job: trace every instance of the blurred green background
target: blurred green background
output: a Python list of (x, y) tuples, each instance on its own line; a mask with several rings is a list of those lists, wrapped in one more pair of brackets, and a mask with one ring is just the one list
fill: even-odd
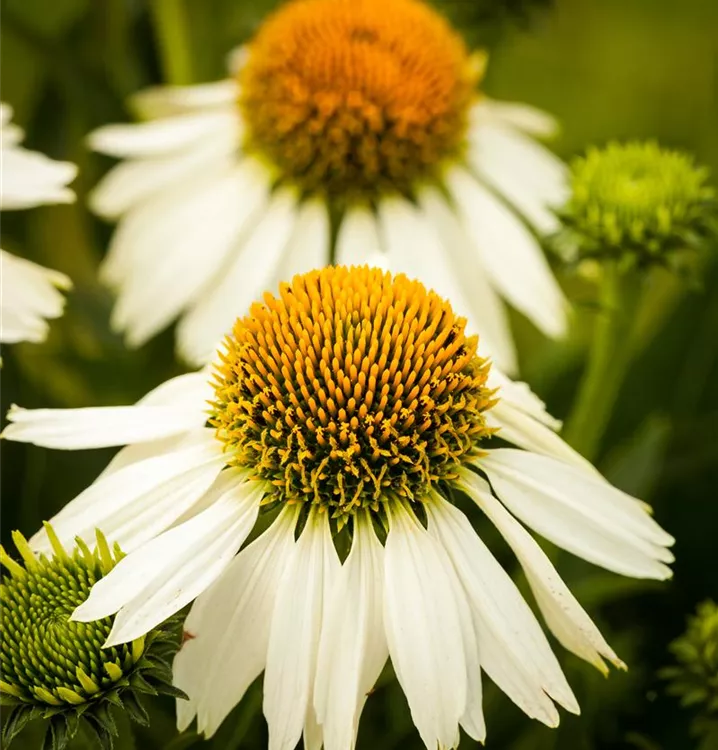
[[(164, 81), (203, 81), (222, 77), (226, 52), (251, 34), (275, 0), (2, 0), (2, 99), (14, 105), (17, 121), (27, 129), (27, 146), (79, 164), (78, 204), (2, 214), (3, 248), (68, 273), (75, 281), (64, 318), (54, 322), (46, 344), (6, 347), (3, 353), (2, 412), (14, 401), (28, 407), (127, 404), (182, 368), (174, 359), (171, 332), (132, 353), (107, 328), (111, 298), (97, 283), (95, 273), (112, 228), (94, 219), (85, 208), (84, 196), (111, 163), (86, 151), (83, 139), (88, 130), (107, 122), (130, 119), (124, 98), (143, 86)], [(717, 737), (700, 739), (691, 734), (691, 713), (666, 694), (657, 671), (672, 660), (667, 645), (682, 632), (686, 615), (703, 599), (718, 596), (718, 265), (712, 262), (700, 289), (683, 290), (667, 279), (655, 278), (656, 332), (628, 375), (603, 443), (598, 465), (614, 483), (654, 504), (657, 519), (677, 537), (675, 579), (661, 586), (620, 578), (561, 554), (558, 568), (631, 670), (605, 679), (587, 665), (557, 649), (583, 710), (582, 717), (563, 716), (559, 730), (549, 730), (525, 718), (505, 697), (488, 685), (484, 704), (489, 730), (487, 747), (494, 750), (586, 750), (616, 748), (671, 750), (718, 747)], [(718, 2), (714, 0), (565, 0), (531, 3), (519, 0), (435, 0), (458, 23), (472, 44), (485, 44), (492, 50), (485, 90), (493, 97), (531, 103), (557, 114), (564, 128), (555, 148), (566, 159), (591, 144), (615, 138), (655, 137), (667, 145), (685, 148), (718, 174)], [(61, 452), (14, 444), (2, 444), (2, 542), (7, 545), (13, 527), (28, 535), (89, 483), (106, 463), (112, 451)], [(567, 416), (584, 361), (586, 340), (595, 308), (592, 285), (558, 270), (576, 306), (572, 336), (564, 343), (548, 343), (523, 320), (516, 320), (524, 375), (558, 417)], [(258, 748), (267, 744), (257, 684), (212, 741), (204, 742), (191, 732), (177, 738), (171, 702), (154, 701), (150, 729), (122, 727), (119, 749)], [(420, 748), (403, 695), (386, 674), (363, 715), (358, 748)], [(184, 60), (166, 58), (167, 11), (185, 13)], [(39, 747), (39, 733), (30, 731), (17, 742), (18, 749)], [(503, 563), (513, 567), (511, 558), (498, 548)]]

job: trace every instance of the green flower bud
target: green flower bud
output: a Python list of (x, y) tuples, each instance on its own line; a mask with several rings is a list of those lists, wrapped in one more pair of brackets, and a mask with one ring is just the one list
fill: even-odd
[(103, 649), (112, 626), (113, 617), (87, 623), (71, 621), (70, 615), (88, 596), (93, 585), (110, 571), (123, 556), (118, 547), (111, 550), (102, 534), (97, 531), (97, 545), (94, 552), (80, 539), (71, 554), (63, 548), (50, 526), (45, 525), (55, 553), (52, 557), (34, 555), (23, 535), (14, 531), (13, 538), (22, 562), (15, 561), (0, 546), (0, 562), (7, 572), (0, 587), (0, 625), (2, 630), (0, 700), (11, 709), (3, 711), (2, 746), (6, 747), (30, 720), (49, 717), (47, 748), (63, 749), (78, 730), (80, 718), (96, 734), (103, 747), (111, 747), (111, 735), (117, 733), (109, 710), (110, 704), (124, 708), (132, 719), (147, 724), (147, 714), (137, 698), (138, 693), (183, 695), (171, 686), (171, 670), (167, 658), (177, 647), (176, 629), (171, 621), (130, 643)]
[(686, 632), (671, 644), (670, 649), (678, 663), (661, 671), (661, 676), (670, 681), (668, 692), (680, 697), (682, 705), (698, 709), (702, 723), (718, 720), (718, 606), (709, 600), (698, 606), (696, 615), (689, 618)]
[(696, 166), (692, 158), (686, 154), (661, 148), (655, 142), (643, 143), (634, 142), (625, 144), (611, 143), (603, 149), (591, 148), (585, 157), (575, 159), (571, 166), (571, 195), (566, 205), (559, 212), (565, 229), (555, 238), (556, 249), (569, 260), (596, 259), (627, 259), (630, 264), (646, 265), (655, 263), (665, 265), (674, 261), (676, 253), (689, 249), (700, 249), (718, 230), (716, 193), (707, 183), (708, 170)]

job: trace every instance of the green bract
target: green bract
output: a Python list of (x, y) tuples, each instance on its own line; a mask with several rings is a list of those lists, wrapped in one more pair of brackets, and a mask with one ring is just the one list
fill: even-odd
[(124, 708), (132, 719), (147, 724), (147, 715), (135, 693), (183, 695), (171, 686), (171, 669), (165, 658), (176, 649), (175, 629), (170, 622), (130, 643), (110, 648), (102, 648), (114, 622), (111, 617), (88, 623), (70, 621), (71, 614), (88, 596), (93, 585), (110, 571), (123, 556), (118, 547), (111, 551), (101, 532), (97, 534), (97, 547), (93, 552), (80, 539), (71, 554), (63, 548), (50, 526), (45, 525), (53, 546), (54, 557), (35, 556), (22, 534), (14, 531), (13, 538), (23, 563), (13, 560), (0, 546), (0, 561), (7, 571), (0, 589), (0, 623), (2, 628), (0, 698), (9, 709), (3, 711), (2, 746), (6, 746), (31, 719), (50, 718), (46, 747), (63, 748), (78, 730), (80, 718), (97, 736), (104, 748), (111, 746), (111, 735), (117, 732), (108, 709), (111, 704)]
[(687, 631), (673, 642), (670, 648), (677, 661), (676, 666), (666, 668), (662, 672), (663, 677), (670, 680), (669, 690), (671, 694), (679, 696), (684, 706), (695, 706), (707, 717), (718, 717), (718, 606), (709, 600), (698, 606), (696, 615), (689, 617)]
[(692, 158), (686, 154), (661, 148), (657, 143), (632, 142), (625, 144), (611, 143), (604, 148), (591, 148), (585, 157), (575, 159), (571, 166), (571, 196), (559, 214), (565, 227), (555, 240), (558, 250), (572, 260), (583, 258), (620, 258), (630, 255), (640, 264), (669, 262), (672, 253), (690, 248), (699, 249), (707, 237), (716, 233), (716, 198), (714, 190), (707, 185), (708, 170), (696, 166)]

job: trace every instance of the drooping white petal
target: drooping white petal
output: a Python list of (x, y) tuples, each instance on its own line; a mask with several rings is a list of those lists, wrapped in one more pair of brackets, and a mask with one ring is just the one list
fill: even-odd
[(325, 603), (340, 566), (339, 559), (333, 545), (327, 514), (312, 511), (287, 563), (279, 584), (271, 623), (264, 683), (263, 709), (269, 728), (269, 750), (293, 750), (302, 735), (308, 710), (313, 710), (312, 703), (317, 653)]
[(138, 209), (148, 200), (154, 197), (163, 190), (182, 184), (193, 184), (197, 179), (201, 181), (206, 173), (214, 173), (226, 163), (236, 163), (238, 148), (238, 131), (232, 129), (219, 133), (208, 142), (199, 144), (185, 152), (165, 156), (124, 161), (113, 167), (94, 188), (89, 197), (89, 203), (93, 212), (106, 219), (113, 220), (132, 209)]
[(229, 130), (237, 130), (237, 140), (240, 136), (241, 121), (237, 113), (232, 110), (183, 114), (152, 121), (129, 124), (111, 124), (100, 127), (88, 135), (87, 142), (90, 149), (119, 158), (135, 158), (159, 156), (180, 152), (197, 144), (220, 135)]
[(419, 203), (439, 235), (445, 253), (451, 261), (458, 282), (463, 290), (465, 298), (470, 302), (480, 339), (479, 349), (482, 354), (489, 354), (507, 373), (515, 372), (517, 368), (517, 358), (507, 314), (503, 303), (489, 281), (486, 272), (471, 240), (445, 197), (434, 188), (426, 188), (419, 193)]
[(511, 449), (490, 450), (475, 463), (487, 474), (498, 497), (519, 519), (557, 545), (589, 561), (613, 571), (634, 577), (664, 579), (670, 577), (672, 571), (664, 564), (674, 558), (666, 546), (674, 541), (650, 516), (637, 500), (611, 486), (608, 482), (564, 461), (530, 452)]
[(356, 516), (352, 548), (333, 585), (322, 629), (317, 664), (317, 676), (314, 693), (314, 704), (318, 719), (322, 726), (326, 750), (352, 750), (355, 744), (360, 715), (367, 695), (373, 687), (388, 657), (388, 649), (384, 632), (383, 613), (384, 550), (371, 526), (371, 521), (363, 516)]
[(510, 379), (498, 368), (492, 367), (489, 373), (488, 386), (493, 389), (498, 389), (498, 394), (502, 401), (509, 402), (511, 406), (544, 425), (555, 431), (561, 430), (562, 422), (554, 417), (546, 410), (546, 405), (531, 389), (527, 383)]
[(473, 107), (470, 116), (471, 124), (491, 123), (510, 126), (538, 138), (552, 138), (558, 133), (559, 125), (555, 117), (544, 111), (523, 103), (498, 101), (482, 97), (480, 101)]
[(342, 219), (338, 232), (336, 243), (336, 263), (340, 265), (383, 265), (376, 262), (383, 256), (376, 216), (367, 206), (356, 206), (348, 209)]
[(222, 574), (194, 603), (183, 627), (188, 636), (175, 659), (173, 667), (174, 684), (188, 694), (190, 701), (177, 701), (179, 731), (183, 731), (197, 714), (197, 729), (208, 737), (212, 736), (265, 666), (271, 618), (279, 580), (293, 553), (296, 509), (287, 507), (264, 533), (236, 556)]
[(544, 552), (530, 535), (493, 496), (486, 482), (471, 471), (461, 470), (462, 486), (496, 526), (518, 557), (542, 613), (551, 631), (566, 648), (595, 666), (605, 674), (607, 670), (602, 656), (618, 667), (626, 667), (606, 642), (598, 629), (567, 587)]
[(544, 147), (512, 128), (490, 123), (480, 123), (473, 127), (469, 136), (468, 160), (477, 175), (491, 185), (519, 211), (540, 233), (547, 234), (557, 231), (560, 223), (553, 209), (561, 207), (569, 197), (568, 170), (565, 164)]
[(64, 296), (59, 290), (66, 290), (72, 287), (70, 279), (63, 274), (0, 250), (0, 262), (2, 291), (0, 295), (0, 343), (15, 343), (21, 341), (41, 342), (46, 337), (48, 329), (47, 320), (61, 316), (65, 302)]
[(132, 106), (143, 118), (150, 119), (169, 116), (196, 111), (205, 111), (212, 108), (227, 108), (232, 107), (236, 112), (236, 104), (239, 91), (238, 83), (233, 79), (228, 79), (215, 82), (188, 86), (159, 86), (147, 88), (133, 95), (131, 99)]
[(434, 750), (437, 746), (447, 748), (454, 747), (458, 739), (458, 724), (466, 709), (467, 691), (466, 656), (463, 642), (460, 610), (456, 600), (457, 589), (452, 579), (453, 573), (442, 547), (400, 506), (392, 515), (385, 548), (384, 620), (389, 650), (397, 678), (408, 700), (413, 721), (427, 749)]
[(426, 505), (429, 522), (429, 532), (441, 541), (465, 590), (476, 628), (481, 666), (502, 691), (528, 715), (550, 726), (556, 726), (560, 720), (550, 697), (572, 712), (578, 713), (578, 705), (542, 630), (516, 586), (475, 532), (464, 514), (436, 494), (431, 502)]
[(221, 573), (239, 549), (255, 523), (260, 501), (266, 490), (261, 483), (248, 481), (243, 472), (230, 469), (219, 476), (210, 492), (214, 500), (208, 508), (190, 520), (163, 533), (122, 559), (112, 571), (94, 586), (88, 599), (73, 612), (72, 619), (85, 622), (99, 619), (118, 612), (105, 647), (130, 641), (141, 636), (179, 610), (206, 589)]
[(514, 213), (463, 168), (455, 167), (446, 175), (446, 183), (456, 203), (466, 229), (478, 249), (484, 264), (494, 283), (508, 301), (536, 324), (546, 335), (556, 337), (563, 335), (566, 330), (566, 302), (537, 241)]
[[(97, 480), (63, 508), (52, 520), (53, 527), (61, 542), (71, 546), (75, 537), (79, 536), (89, 543), (94, 543), (95, 529), (99, 528), (111, 542), (119, 542), (124, 552), (129, 552), (163, 531), (200, 499), (213, 483), (226, 461), (221, 445), (210, 428), (194, 432), (194, 445), (135, 462)], [(51, 547), (45, 531), (41, 530), (31, 538), (30, 543), (33, 549), (39, 552), (49, 552)]]
[(195, 302), (213, 298), (220, 290), (206, 288), (216, 277), (228, 257), (240, 240), (242, 231), (258, 209), (266, 195), (266, 188), (254, 191), (254, 186), (263, 184), (264, 170), (256, 162), (249, 160), (237, 166), (229, 166), (224, 173), (215, 175), (186, 194), (186, 198), (164, 215), (157, 215), (155, 222), (148, 227), (159, 246), (152, 249), (153, 254), (125, 277), (112, 318), (113, 328), (126, 332), (129, 346), (139, 346), (164, 327), (184, 309)]
[(230, 330), (237, 317), (246, 313), (252, 303), (266, 290), (268, 282), (274, 277), (294, 228), (297, 214), (297, 197), (294, 189), (282, 188), (272, 195), (268, 206), (258, 223), (246, 236), (246, 240), (238, 249), (236, 256), (224, 271), (209, 294), (198, 300), (178, 325), (177, 333), (179, 353), (188, 361), (195, 364), (204, 364), (213, 356), (219, 343)]
[(298, 210), (295, 226), (273, 279), (267, 286), (268, 291), (276, 289), (280, 282), (290, 282), (295, 275), (305, 273), (325, 266), (329, 263), (330, 230), (328, 208), (320, 198), (303, 201)]
[(10, 424), (3, 430), (2, 437), (6, 439), (50, 448), (72, 450), (115, 446), (161, 439), (197, 427), (200, 403), (189, 407), (163, 406), (128, 406), (67, 409), (25, 409), (13, 404), (7, 414)]
[(19, 146), (2, 149), (2, 188), (0, 192), (0, 209), (4, 210), (29, 208), (43, 204), (62, 203), (73, 203), (76, 198), (74, 191), (67, 187), (77, 174), (77, 166), (71, 163), (56, 161), (39, 152), (31, 151)]

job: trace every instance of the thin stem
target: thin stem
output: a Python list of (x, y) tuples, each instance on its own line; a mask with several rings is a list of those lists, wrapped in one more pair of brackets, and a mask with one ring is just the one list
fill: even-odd
[(196, 82), (192, 57), (192, 46), (191, 25), (187, 16), (185, 4), (186, 0), (151, 0), (150, 6), (152, 11), (155, 33), (159, 45), (163, 71), (165, 81), (172, 85), (184, 85)]
[(569, 443), (590, 460), (594, 459), (598, 451), (631, 359), (633, 350), (632, 323), (632, 313), (626, 307), (636, 295), (625, 289), (625, 279), (615, 264), (606, 264), (600, 290), (600, 313), (596, 320), (587, 368), (584, 374), (575, 403), (566, 424), (563, 436)]

